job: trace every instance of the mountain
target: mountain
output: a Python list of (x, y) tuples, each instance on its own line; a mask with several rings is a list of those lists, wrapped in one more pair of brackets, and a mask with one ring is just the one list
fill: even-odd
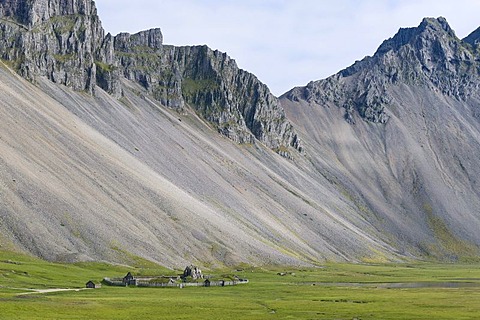
[(455, 259), (463, 255), (478, 256), (480, 188), (478, 184), (480, 176), (476, 155), (480, 154), (480, 75), (480, 58), (476, 41), (478, 30), (462, 41), (457, 37), (444, 18), (425, 18), (417, 28), (402, 29), (392, 38), (384, 41), (373, 57), (367, 57), (328, 79), (312, 82), (305, 87), (293, 89), (281, 98), (282, 103), (305, 145), (317, 170), (324, 170), (340, 181), (345, 192), (367, 204), (368, 212), (358, 211), (365, 219), (371, 221), (390, 238), (395, 247), (415, 248), (418, 253), (443, 259)]
[(444, 19), (425, 19), (418, 28), (401, 29), (397, 35), (384, 43), (373, 57), (368, 57), (332, 77), (293, 90), (278, 99), (252, 74), (240, 69), (227, 54), (201, 46), (176, 47), (164, 44), (160, 29), (113, 36), (104, 32), (93, 1), (50, 0), (0, 1), (0, 192), (0, 247), (22, 250), (46, 259), (61, 261), (101, 260), (128, 263), (142, 257), (172, 268), (192, 263), (208, 266), (251, 264), (311, 265), (329, 261), (393, 261), (430, 258), (452, 260), (478, 257), (478, 195), (476, 159), (478, 148), (478, 38), (475, 33), (463, 40), (457, 38)]
[[(301, 142), (276, 98), (251, 74), (239, 69), (227, 55), (204, 47), (175, 47), (164, 45), (160, 30), (154, 29), (136, 34), (104, 35), (92, 1), (65, 1), (1, 1), (1, 51), (2, 125), (0, 129), (1, 175), (1, 246), (24, 250), (49, 260), (74, 261), (91, 259), (124, 262), (139, 256), (169, 266), (181, 267), (188, 262), (209, 265), (248, 263), (257, 264), (310, 264), (318, 261), (370, 257), (380, 252), (393, 257), (389, 246), (365, 233), (352, 222), (335, 213), (332, 208), (339, 207), (353, 216), (355, 211), (316, 181), (326, 181), (320, 174), (306, 175), (295, 163), (305, 163)], [(327, 205), (323, 203), (323, 198), (331, 198)], [(301, 189), (310, 185), (308, 193)]]

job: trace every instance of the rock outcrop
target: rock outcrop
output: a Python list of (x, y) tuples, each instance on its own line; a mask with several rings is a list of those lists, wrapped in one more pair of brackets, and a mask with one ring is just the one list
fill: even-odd
[(36, 0), (34, 1), (1, 1), (0, 6), (1, 19), (0, 28), (0, 54), (2, 59), (6, 61), (24, 77), (32, 81), (38, 76), (45, 76), (54, 82), (71, 87), (76, 90), (86, 91), (92, 93), (95, 86), (97, 52), (104, 40), (104, 32), (93, 1), (87, 0), (72, 1), (68, 0)]
[(90, 0), (32, 0), (28, 1), (16, 0), (2, 0), (0, 3), (0, 14), (5, 17), (10, 18), (27, 27), (32, 28), (36, 25), (47, 21), (54, 17), (63, 16), (79, 15), (82, 16), (95, 16), (97, 15), (94, 1)]
[[(279, 106), (278, 99), (272, 95), (267, 87), (252, 74), (238, 68), (234, 60), (225, 53), (212, 50), (206, 46), (178, 47), (162, 45), (162, 34), (158, 28), (132, 35), (120, 34), (115, 37), (114, 45), (121, 76), (140, 84), (157, 100), (168, 107), (180, 110), (190, 106), (203, 118), (215, 126), (218, 131), (238, 143), (253, 143), (258, 140), (286, 157), (292, 148), (302, 152), (302, 146), (293, 128), (285, 116), (283, 109)], [(108, 86), (106, 91), (113, 91)]]
[(478, 51), (478, 47), (480, 44), (480, 28), (478, 28), (462, 40), (464, 41), (464, 42), (469, 44), (473, 47), (471, 48), (474, 49)]
[(286, 118), (284, 112), (268, 88), (253, 75), (238, 68), (235, 62), (224, 53), (212, 50), (205, 46), (191, 47), (164, 46), (161, 29), (153, 29), (132, 35), (123, 33), (114, 37), (104, 32), (93, 1), (87, 0), (41, 0), (27, 1), (0, 1), (0, 55), (22, 76), (34, 82), (37, 76), (44, 76), (56, 83), (65, 85), (79, 91), (93, 93), (97, 85), (117, 98), (121, 96), (121, 77), (138, 83), (153, 97), (167, 107), (180, 110), (191, 107), (202, 117), (214, 126), (218, 132), (238, 143), (253, 143), (257, 140), (288, 158), (291, 150), (302, 151), (302, 146), (292, 126)]

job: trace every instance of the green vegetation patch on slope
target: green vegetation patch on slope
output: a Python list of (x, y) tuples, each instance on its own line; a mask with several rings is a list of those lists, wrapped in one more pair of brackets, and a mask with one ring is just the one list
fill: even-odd
[(439, 257), (443, 256), (450, 260), (455, 256), (457, 260), (466, 261), (473, 259), (478, 261), (478, 249), (473, 245), (455, 236), (443, 220), (433, 214), (432, 207), (428, 204), (424, 205), (424, 210), (427, 215), (427, 219), (429, 226), (435, 237), (439, 242), (442, 248), (436, 248), (431, 245), (431, 251)]
[(112, 72), (116, 70), (116, 67), (113, 65), (104, 63), (99, 61), (95, 61), (96, 66), (98, 71), (103, 72)]
[(53, 55), (54, 59), (59, 62), (64, 63), (65, 63), (74, 59), (74, 54), (67, 54), (63, 55)]
[(188, 78), (187, 78), (183, 80), (182, 85), (182, 89), (183, 93), (187, 99), (191, 97), (194, 97), (197, 93), (205, 91), (211, 91), (215, 90), (219, 88), (218, 84), (213, 80), (209, 79), (200, 79), (196, 80)]

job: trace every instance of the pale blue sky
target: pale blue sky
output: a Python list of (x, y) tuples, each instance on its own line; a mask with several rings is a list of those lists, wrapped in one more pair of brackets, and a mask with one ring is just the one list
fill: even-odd
[(235, 59), (240, 67), (253, 73), (269, 86), (274, 94), (279, 95), (296, 86), (304, 85), (310, 81), (324, 78), (335, 73), (368, 55), (372, 55), (382, 41), (394, 35), (400, 27), (418, 26), (423, 17), (445, 16), (459, 37), (464, 37), (480, 26), (480, 0), (327, 0), (159, 0), (96, 0), (97, 7), (105, 29), (113, 34), (121, 32), (134, 32), (156, 27), (162, 28), (165, 43), (179, 45), (206, 44), (212, 48), (226, 52)]

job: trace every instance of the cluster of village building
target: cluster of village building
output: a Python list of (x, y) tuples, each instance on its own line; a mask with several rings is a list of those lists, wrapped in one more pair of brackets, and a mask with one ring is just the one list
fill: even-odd
[[(130, 272), (122, 278), (104, 278), (102, 283), (112, 286), (126, 286), (149, 287), (179, 287), (181, 288), (189, 286), (201, 286), (205, 287), (216, 286), (228, 286), (248, 283), (248, 280), (238, 278), (236, 276), (228, 280), (213, 280), (209, 277), (204, 277), (202, 270), (195, 266), (191, 265), (186, 267), (182, 275), (174, 276), (135, 276)], [(92, 281), (86, 282), (86, 287), (91, 289), (100, 288), (102, 284), (97, 284)]]

